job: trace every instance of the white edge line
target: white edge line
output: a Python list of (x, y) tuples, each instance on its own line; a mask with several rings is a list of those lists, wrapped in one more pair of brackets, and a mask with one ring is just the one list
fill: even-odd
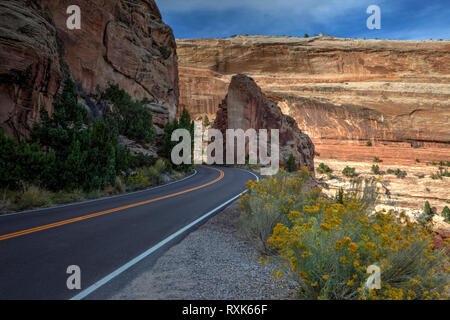
[[(244, 191), (215, 208), (196, 220), (182, 228), (146, 251), (141, 254), (128, 262), (103, 278), (79, 293), (69, 300), (80, 300), (84, 298), (96, 290), (128, 269), (153, 253), (160, 248), (175, 238), (188, 230), (214, 213), (235, 200), (248, 191), (249, 190)], [(260, 180), (258, 176), (252, 172), (247, 170), (241, 169), (255, 176), (258, 182)]]
[(176, 183), (181, 182), (190, 178), (196, 175), (198, 171), (194, 169), (194, 173), (186, 177), (179, 180), (173, 181), (169, 183), (149, 188), (142, 190), (126, 193), (121, 194), (112, 196), (89, 200), (60, 205), (54, 206), (47, 208), (42, 208), (25, 211), (9, 213), (4, 214), (0, 214), (0, 219), (3, 217), (16, 215), (23, 214), (27, 214), (40, 211), (44, 211), (79, 205), (105, 200), (111, 199), (133, 195), (161, 188)]

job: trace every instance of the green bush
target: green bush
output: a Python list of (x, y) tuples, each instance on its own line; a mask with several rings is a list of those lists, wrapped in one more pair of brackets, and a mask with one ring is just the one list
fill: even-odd
[(30, 145), (5, 136), (2, 128), (0, 125), (0, 185), (5, 188), (16, 190), (20, 188), (23, 182), (39, 184), (38, 183), (46, 178), (51, 170), (53, 164), (55, 160), (55, 153), (52, 151), (46, 153), (40, 150), (39, 145), (35, 143)]
[(372, 173), (379, 175), (380, 173), (380, 169), (378, 165), (372, 165), (371, 172), (372, 170)]
[(327, 165), (323, 163), (320, 163), (317, 169), (317, 172), (321, 174), (331, 173), (332, 172), (331, 168)]
[(383, 161), (378, 158), (379, 157), (374, 157), (373, 162), (376, 163), (380, 163)]
[(349, 177), (354, 177), (355, 175), (355, 170), (356, 170), (355, 168), (346, 166), (343, 170), (342, 173), (344, 176)]
[(407, 172), (405, 171), (403, 171), (399, 169), (394, 169), (396, 170), (391, 169), (387, 169), (387, 173), (389, 174), (393, 174), (396, 175), (397, 178), (405, 178), (407, 176)]
[(441, 213), (444, 218), (446, 222), (450, 222), (450, 209), (446, 205), (443, 209), (442, 213)]

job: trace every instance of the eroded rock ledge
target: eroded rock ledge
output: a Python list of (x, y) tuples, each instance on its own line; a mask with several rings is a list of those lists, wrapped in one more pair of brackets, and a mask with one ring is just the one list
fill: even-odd
[(405, 142), (420, 146), (430, 145), (448, 148), (450, 144), (450, 41), (410, 41), (343, 39), (330, 37), (298, 38), (254, 36), (241, 36), (227, 39), (207, 39), (177, 40), (180, 70), (180, 109), (186, 107), (195, 117), (206, 114), (212, 119), (234, 73), (245, 73), (252, 77), (267, 96), (277, 101), (283, 112), (293, 117), (301, 129), (313, 139), (362, 140), (374, 139), (389, 142)]

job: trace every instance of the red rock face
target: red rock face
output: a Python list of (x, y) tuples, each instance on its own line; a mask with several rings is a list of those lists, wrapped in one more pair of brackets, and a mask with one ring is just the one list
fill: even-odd
[[(445, 148), (450, 148), (450, 131), (448, 126), (450, 117), (450, 41), (410, 41), (343, 39), (328, 37), (298, 38), (251, 36), (241, 36), (228, 39), (209, 39), (177, 40), (181, 83), (181, 101), (197, 116), (212, 113), (206, 107), (223, 95), (222, 87), (217, 85), (218, 80), (226, 83), (234, 73), (245, 73), (252, 77), (268, 97), (276, 99), (283, 112), (293, 117), (301, 129), (314, 139), (331, 140), (365, 140), (372, 139), (385, 142), (407, 142), (420, 145), (437, 144)], [(208, 95), (200, 98), (207, 89)]]
[(296, 160), (298, 168), (305, 167), (310, 171), (314, 173), (314, 146), (310, 138), (305, 134), (300, 131), (294, 119), (289, 116), (283, 114), (277, 104), (265, 96), (252, 78), (241, 74), (233, 76), (229, 86), (227, 95), (218, 109), (213, 127), (218, 128), (224, 135), (226, 129), (241, 129), (246, 130), (252, 128), (257, 130), (262, 129), (267, 129), (270, 137), (270, 130), (275, 129), (279, 129), (280, 149), (280, 164), (284, 166), (291, 153), (293, 154)]
[(66, 25), (67, 17), (66, 8), (74, 3), (68, 0), (55, 1), (47, 0), (20, 0), (0, 3), (0, 26), (3, 34), (0, 35), (0, 56), (3, 62), (0, 68), (0, 120), (9, 135), (25, 136), (30, 125), (38, 116), (37, 111), (42, 104), (50, 111), (53, 99), (60, 87), (62, 79), (70, 74), (85, 94), (95, 93), (97, 87), (103, 89), (111, 82), (116, 83), (137, 99), (146, 98), (165, 109), (164, 118), (158, 121), (163, 123), (176, 116), (179, 96), (176, 45), (172, 30), (162, 22), (161, 15), (153, 0), (128, 1), (123, 0), (117, 1), (113, 0), (97, 1), (81, 0), (76, 3), (81, 8), (81, 30), (69, 30)]
[(64, 73), (62, 67), (60, 55), (61, 49), (51, 15), (47, 7), (39, 1), (2, 1), (0, 5), (0, 89), (0, 122), (8, 135), (19, 137), (25, 135), (39, 115), (39, 108), (42, 104), (51, 110), (53, 99), (60, 85)]

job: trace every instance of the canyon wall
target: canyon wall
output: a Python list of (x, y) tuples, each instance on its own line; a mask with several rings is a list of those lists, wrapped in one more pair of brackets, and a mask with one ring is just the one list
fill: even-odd
[[(245, 131), (250, 128), (254, 129), (258, 132), (259, 129), (267, 129), (269, 140), (271, 135), (271, 130), (275, 129), (279, 130), (279, 159), (281, 165), (286, 165), (287, 161), (291, 154), (294, 156), (298, 169), (305, 167), (311, 172), (314, 172), (314, 155), (315, 151), (314, 146), (310, 138), (305, 134), (300, 131), (294, 119), (282, 113), (278, 105), (272, 100), (267, 98), (252, 78), (239, 74), (232, 77), (226, 97), (220, 105), (217, 113), (217, 117), (214, 123), (214, 127), (221, 130), (223, 136), (226, 137), (226, 129), (241, 129)], [(249, 152), (248, 141), (246, 141), (246, 156)]]
[(180, 78), (180, 106), (188, 109), (195, 117), (206, 114), (211, 118), (219, 107), (217, 103), (226, 93), (226, 88), (233, 74), (244, 73), (252, 77), (268, 97), (277, 101), (283, 112), (296, 120), (301, 130), (307, 133), (314, 140), (335, 140), (359, 141), (372, 140), (408, 143), (414, 146), (433, 145), (450, 147), (450, 41), (406, 41), (342, 39), (324, 36), (309, 38), (251, 36), (239, 36), (234, 38), (219, 39), (177, 40)]
[(148, 105), (160, 126), (176, 116), (179, 96), (176, 45), (171, 28), (163, 23), (160, 12), (153, 0), (140, 0), (136, 1), (116, 0), (95, 1), (83, 0), (75, 1), (81, 10), (81, 30), (69, 30), (65, 24), (70, 15), (66, 13), (67, 8), (74, 3), (68, 0), (53, 1), (49, 0), (10, 0), (0, 2), (0, 58), (2, 62), (0, 66), (0, 122), (9, 136), (25, 137), (33, 123), (39, 119), (39, 109), (42, 105), (51, 112), (54, 98), (61, 88), (62, 80), (68, 76), (72, 76), (84, 98), (105, 88), (109, 82), (116, 83), (136, 99), (146, 98), (153, 103)]

